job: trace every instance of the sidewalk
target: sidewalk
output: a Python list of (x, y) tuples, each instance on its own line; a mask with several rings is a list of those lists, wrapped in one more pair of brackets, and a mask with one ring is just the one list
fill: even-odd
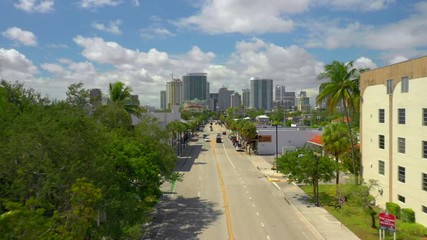
[[(285, 180), (283, 179), (282, 174), (278, 173), (274, 170), (271, 170), (271, 164), (266, 160), (269, 156), (250, 155), (248, 158), (268, 179), (271, 182), (281, 191), (287, 203), (295, 208), (303, 217), (313, 228), (313, 231), (318, 234), (318, 239), (333, 240), (338, 240), (347, 239), (345, 240), (360, 239), (356, 235), (343, 225), (334, 217), (323, 208), (314, 206), (314, 204), (308, 202), (309, 197), (297, 186), (293, 184), (284, 183)], [(283, 182), (280, 185), (275, 182)]]

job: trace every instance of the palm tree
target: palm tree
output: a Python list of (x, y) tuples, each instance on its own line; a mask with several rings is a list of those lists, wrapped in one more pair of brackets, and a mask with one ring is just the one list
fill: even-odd
[(129, 87), (125, 87), (124, 83), (117, 81), (117, 82), (109, 84), (109, 93), (110, 97), (109, 102), (115, 104), (116, 104), (124, 108), (129, 114), (133, 114), (140, 118), (141, 115), (141, 110), (139, 106), (139, 104), (132, 100), (131, 95), (132, 89)]
[[(360, 92), (358, 86), (360, 76), (359, 71), (353, 67), (353, 62), (344, 63), (337, 61), (333, 61), (332, 63), (325, 66), (324, 69), (325, 71), (318, 76), (318, 80), (330, 80), (320, 85), (320, 92), (316, 100), (317, 104), (320, 104), (324, 101), (326, 101), (328, 110), (334, 113), (339, 103), (342, 103), (347, 121), (348, 129), (350, 136), (352, 136), (352, 131), (350, 117), (350, 110), (354, 113), (359, 110), (359, 106)], [(353, 172), (356, 173), (355, 166), (355, 158), (353, 137), (350, 138), (353, 168)]]
[(325, 127), (324, 131), (322, 135), (322, 139), (324, 146), (325, 151), (330, 154), (334, 156), (337, 164), (336, 167), (336, 184), (339, 184), (339, 157), (348, 152), (350, 145), (349, 134), (344, 123), (331, 123)]

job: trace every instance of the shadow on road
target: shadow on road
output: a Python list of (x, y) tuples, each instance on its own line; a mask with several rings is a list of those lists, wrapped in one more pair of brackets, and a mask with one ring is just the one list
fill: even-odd
[(185, 150), (185, 151), (182, 156), (179, 156), (176, 164), (175, 171), (184, 172), (189, 172), (191, 169), (194, 163), (195, 159), (197, 159), (201, 151), (202, 147), (202, 145), (189, 145)]
[(197, 239), (197, 237), (204, 229), (217, 220), (219, 216), (223, 214), (220, 210), (216, 210), (217, 204), (210, 201), (202, 200), (198, 197), (192, 198), (185, 198), (180, 196), (172, 200), (169, 196), (164, 196), (157, 206), (155, 215), (151, 224), (145, 229), (144, 240), (153, 239), (174, 239), (178, 240)]

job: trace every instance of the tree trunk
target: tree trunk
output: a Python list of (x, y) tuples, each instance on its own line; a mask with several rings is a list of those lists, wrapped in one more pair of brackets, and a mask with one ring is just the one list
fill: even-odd
[(351, 152), (352, 156), (353, 174), (356, 176), (355, 180), (357, 185), (359, 183), (358, 179), (358, 175), (360, 174), (357, 174), (355, 164), (355, 158), (354, 147), (353, 136), (352, 132), (350, 119), (349, 114), (349, 112), (347, 106), (346, 100), (343, 100), (344, 111), (345, 111), (347, 119), (347, 122), (350, 138)]
[(339, 182), (339, 172), (340, 174), (338, 163), (339, 165), (339, 159), (337, 155), (335, 156), (336, 158), (337, 167), (336, 172), (336, 183), (338, 186)]

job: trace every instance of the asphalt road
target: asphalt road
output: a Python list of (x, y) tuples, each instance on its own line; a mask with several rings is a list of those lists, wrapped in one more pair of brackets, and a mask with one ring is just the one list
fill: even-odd
[(249, 161), (247, 153), (235, 151), (230, 141), (225, 135), (222, 143), (215, 143), (216, 132), (222, 132), (218, 125), (214, 125), (214, 131), (210, 133), (211, 142), (204, 142), (202, 137), (190, 144), (178, 162), (176, 170), (185, 174), (183, 181), (173, 185), (165, 184), (164, 188), (165, 196), (158, 204), (156, 213), (148, 232), (143, 239), (257, 239), (265, 239), (269, 240), (280, 239), (317, 239), (311, 227), (284, 199), (281, 192), (272, 183), (268, 182), (264, 175)]

